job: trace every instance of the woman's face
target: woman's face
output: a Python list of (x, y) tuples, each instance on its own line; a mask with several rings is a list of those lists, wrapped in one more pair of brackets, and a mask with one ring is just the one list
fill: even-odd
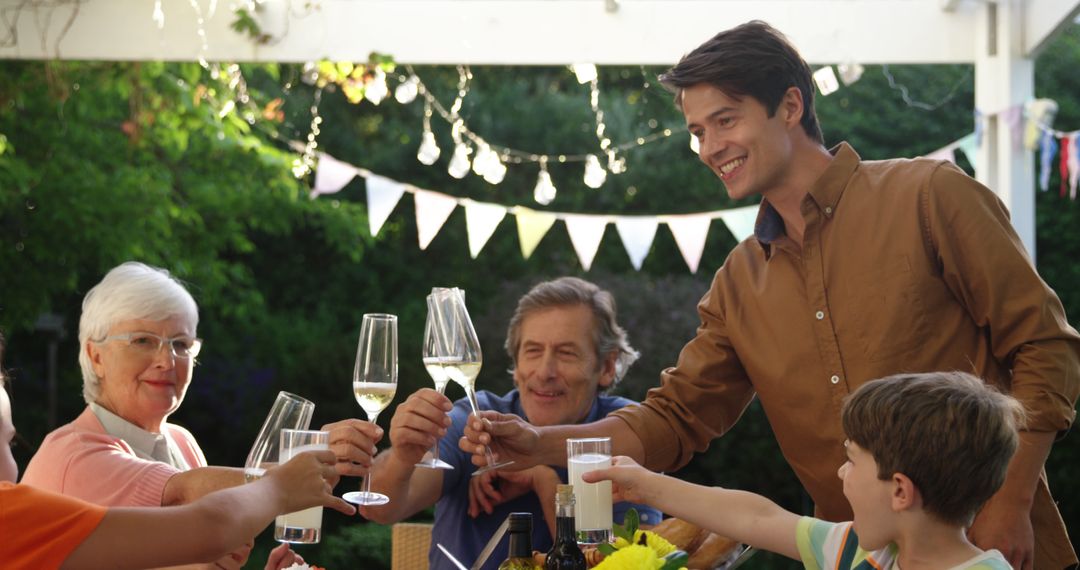
[[(89, 341), (83, 349), (88, 351), (95, 372), (100, 379), (100, 391), (97, 403), (130, 422), (150, 432), (159, 432), (165, 419), (180, 406), (191, 378), (193, 359), (174, 357), (166, 341), (157, 352), (143, 350), (126, 339), (119, 339), (98, 343)], [(186, 317), (175, 316), (160, 321), (137, 319), (122, 321), (114, 325), (107, 333), (107, 337), (132, 333), (149, 333), (168, 339), (182, 338), (193, 339), (196, 333), (195, 328)]]

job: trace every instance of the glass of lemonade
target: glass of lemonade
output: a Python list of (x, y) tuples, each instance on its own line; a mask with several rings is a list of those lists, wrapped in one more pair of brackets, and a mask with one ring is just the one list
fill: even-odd
[[(365, 314), (363, 318), (353, 378), (353, 393), (358, 403), (364, 410), (370, 423), (376, 423), (378, 416), (392, 401), (396, 392), (398, 367), (397, 316), (387, 314)], [(370, 474), (364, 477), (361, 491), (347, 493), (342, 497), (347, 501), (360, 505), (381, 505), (389, 502), (389, 498), (383, 494), (370, 492), (371, 479)]]
[[(319, 543), (321, 536), (322, 506), (317, 506), (276, 517), (274, 537), (278, 542), (297, 543)], [(279, 463), (284, 463), (299, 453), (329, 449), (329, 432), (304, 430), (282, 429), (280, 437), (280, 448)]]
[(597, 469), (610, 467), (612, 463), (611, 454), (611, 441), (609, 437), (596, 438), (567, 439), (567, 460), (569, 481), (573, 486), (577, 504), (575, 516), (577, 543), (582, 544), (595, 544), (609, 542), (612, 537), (613, 507), (611, 482), (587, 483), (582, 480), (582, 474)]

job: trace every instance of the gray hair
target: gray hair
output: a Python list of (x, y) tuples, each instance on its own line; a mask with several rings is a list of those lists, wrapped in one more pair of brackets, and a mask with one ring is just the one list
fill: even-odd
[(598, 364), (603, 362), (608, 353), (617, 352), (613, 386), (621, 380), (640, 354), (629, 344), (626, 331), (617, 323), (615, 299), (609, 292), (592, 283), (576, 277), (562, 277), (557, 279), (540, 283), (535, 286), (520, 299), (509, 324), (505, 348), (516, 368), (518, 351), (521, 343), (521, 326), (526, 316), (539, 311), (556, 307), (585, 306), (592, 311), (594, 324), (592, 333)]
[(197, 330), (198, 322), (198, 307), (194, 299), (182, 284), (166, 270), (135, 262), (126, 262), (109, 271), (103, 279), (87, 293), (83, 301), (79, 327), (79, 361), (83, 376), (83, 396), (87, 403), (96, 402), (100, 392), (100, 379), (95, 372), (86, 349), (87, 342), (103, 340), (110, 329), (119, 322), (133, 319), (162, 320), (175, 316), (187, 318)]

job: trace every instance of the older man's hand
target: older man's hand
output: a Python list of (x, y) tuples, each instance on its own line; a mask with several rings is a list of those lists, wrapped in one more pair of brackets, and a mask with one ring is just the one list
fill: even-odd
[(399, 460), (408, 464), (414, 464), (420, 461), (424, 456), (446, 433), (451, 424), (448, 414), (453, 408), (452, 402), (445, 396), (430, 388), (424, 388), (410, 395), (396, 410), (390, 424), (390, 438), (392, 447)]
[[(383, 437), (383, 429), (372, 423), (357, 419), (348, 419), (324, 425), (321, 429), (329, 432), (330, 448), (337, 458), (336, 470), (339, 476), (362, 476), (366, 474), (377, 451), (375, 445)], [(331, 486), (336, 485), (337, 481), (331, 481)]]
[(511, 470), (520, 470), (538, 464), (535, 454), (539, 446), (540, 435), (536, 428), (516, 415), (489, 411), (479, 411), (479, 416), (474, 414), (469, 417), (463, 436), (458, 441), (459, 448), (472, 455), (472, 463), (477, 466), (485, 466), (487, 463), (484, 446), (488, 445), (498, 460), (510, 460), (514, 462), (506, 469)]

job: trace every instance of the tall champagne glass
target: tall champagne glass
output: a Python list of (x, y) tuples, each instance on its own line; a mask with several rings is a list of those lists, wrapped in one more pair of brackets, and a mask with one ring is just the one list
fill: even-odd
[[(397, 319), (396, 315), (380, 314), (365, 314), (363, 318), (353, 378), (353, 392), (356, 399), (365, 412), (370, 422), (376, 423), (379, 413), (387, 407), (395, 395), (398, 375), (397, 340)], [(380, 505), (388, 503), (389, 499), (386, 495), (370, 492), (371, 477), (369, 473), (364, 477), (361, 491), (347, 493), (342, 497), (347, 501), (360, 505)]]
[[(465, 305), (463, 292), (456, 288), (437, 295), (433, 293), (436, 312), (436, 324), (439, 330), (439, 342), (437, 347), (444, 360), (444, 369), (449, 379), (453, 380), (464, 388), (474, 415), (478, 414), (479, 408), (475, 393), (475, 382), (482, 365), (482, 353), (476, 332)], [(509, 465), (511, 461), (496, 464), (491, 449), (485, 446), (487, 465), (474, 471), (473, 476)]]
[[(427, 296), (428, 314), (425, 326), (422, 356), (424, 367), (432, 378), (437, 392), (443, 394), (449, 379), (445, 370), (444, 358), (440, 357), (438, 346), (440, 341), (438, 336), (439, 332), (436, 322), (436, 311), (433, 307), (434, 294)], [(439, 458), (439, 443), (437, 440), (421, 461), (415, 464), (419, 467), (438, 469), (454, 469), (454, 467)], [(436, 287), (433, 291), (445, 290)]]

